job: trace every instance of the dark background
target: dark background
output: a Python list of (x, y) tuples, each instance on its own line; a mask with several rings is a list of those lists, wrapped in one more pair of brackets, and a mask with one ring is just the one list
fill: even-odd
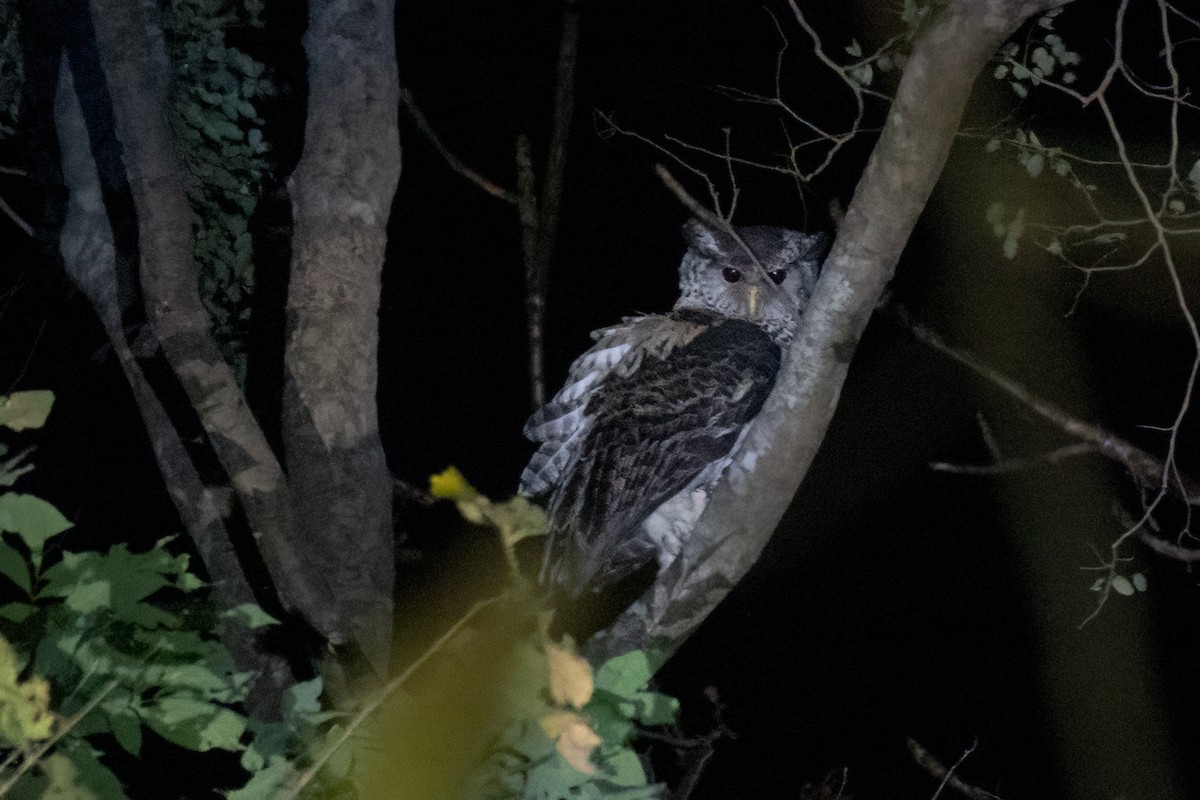
[[(662, 672), (660, 688), (682, 699), (685, 732), (701, 736), (716, 725), (706, 687), (715, 687), (732, 737), (720, 740), (694, 798), (798, 797), (800, 786), (847, 767), (846, 798), (931, 797), (937, 785), (908, 758), (904, 737), (913, 736), (948, 764), (977, 742), (960, 775), (1005, 797), (1200, 797), (1200, 764), (1195, 757), (1200, 593), (1186, 568), (1134, 547), (1126, 573), (1145, 572), (1150, 592), (1111, 601), (1096, 620), (1078, 629), (1096, 603), (1093, 546), (1104, 550), (1122, 531), (1109, 510), (1114, 499), (1136, 509), (1136, 497), (1120, 471), (1088, 458), (999, 478), (932, 473), (930, 461), (986, 462), (976, 416), (981, 411), (1008, 456), (1043, 452), (1066, 442), (1042, 422), (881, 316), (872, 323), (853, 363), (832, 428), (796, 501), (756, 568)], [(781, 3), (610, 0), (584, 4), (571, 155), (548, 301), (547, 374), (552, 392), (593, 329), (630, 313), (665, 310), (673, 303), (685, 211), (652, 174), (662, 156), (643, 143), (609, 133), (596, 110), (658, 142), (667, 133), (720, 150), (725, 126), (742, 152), (767, 156), (783, 147), (776, 116), (715, 93), (721, 84), (770, 94), (780, 39), (771, 10), (790, 41), (783, 70), (786, 99), (810, 118), (835, 127), (852, 109), (849, 95), (811, 59), (811, 43)], [(403, 171), (393, 213), (382, 306), (379, 398), (385, 446), (395, 475), (416, 485), (451, 463), (494, 498), (509, 495), (532, 448), (519, 433), (528, 411), (521, 255), (516, 211), (454, 174), (402, 114)], [(1029, 183), (1023, 169), (966, 139), (957, 149), (899, 267), (892, 291), (916, 316), (1071, 411), (1161, 454), (1166, 437), (1140, 426), (1171, 423), (1195, 352), (1159, 265), (1097, 279), (1068, 316), (1081, 277), (1023, 252), (1007, 262), (983, 218), (988, 203)], [(1, 390), (51, 388), (58, 400), (47, 429), (10, 438), (38, 445), (37, 470), (21, 486), (56, 503), (76, 523), (75, 542), (152, 541), (178, 527), (127, 387), (89, 308), (11, 224), (0, 221), (13, 286), (0, 317)], [(404, 0), (396, 11), (401, 79), (450, 149), (502, 186), (515, 184), (514, 137), (530, 134), (540, 170), (548, 137), (560, 14), (557, 3), (497, 4), (452, 0)], [(424, 558), (401, 569), (402, 614), (451, 621), (500, 575), (487, 534), (450, 525), (452, 514), (434, 511), (434, 528), (408, 527), (406, 543)], [(744, 169), (736, 223), (829, 229), (828, 201), (848, 202), (874, 140), (867, 132), (801, 195), (790, 179)], [(303, 108), (302, 13), (290, 7), (268, 11), (269, 37), (246, 32), (246, 46), (274, 67), (282, 95), (269, 110), (281, 176), (299, 153)], [(866, 4), (809, 13), (835, 59), (853, 37), (870, 51), (896, 30), (890, 8)], [(1094, 70), (1106, 66), (1113, 3), (1069, 10), (1059, 25)], [(1078, 147), (1096, 146), (1094, 119), (1051, 100), (1025, 102), (1015, 115)], [(983, 78), (966, 124), (990, 124), (1016, 105), (1002, 86)], [(1195, 472), (1195, 426), (1187, 425), (1179, 449), (1180, 467)], [(1146, 147), (1161, 145), (1161, 130), (1144, 117)], [(0, 175), (6, 200), (20, 194), (20, 181)], [(696, 161), (720, 177), (723, 164)]]

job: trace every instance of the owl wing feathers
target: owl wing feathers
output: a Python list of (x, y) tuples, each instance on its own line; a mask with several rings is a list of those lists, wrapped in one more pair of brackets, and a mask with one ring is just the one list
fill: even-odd
[(780, 360), (779, 346), (757, 326), (703, 312), (681, 311), (626, 320), (622, 325), (596, 332), (597, 344), (574, 363), (564, 388), (529, 420), (525, 434), (543, 444), (522, 477), (522, 492), (534, 495), (552, 492), (549, 504), (550, 536), (542, 579), (578, 593), (591, 586), (617, 580), (641, 567), (654, 556), (654, 545), (640, 530), (641, 523), (659, 506), (682, 491), (715, 480), (745, 425), (757, 414), (774, 383)]

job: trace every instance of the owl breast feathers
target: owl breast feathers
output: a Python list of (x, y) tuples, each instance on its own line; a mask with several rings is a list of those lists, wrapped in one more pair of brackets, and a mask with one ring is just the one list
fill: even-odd
[(529, 419), (524, 432), (540, 445), (521, 477), (521, 493), (531, 496), (548, 495), (549, 532), (540, 581), (575, 595), (619, 581), (657, 557), (660, 569), (676, 557), (704, 506), (709, 492), (738, 451), (748, 425), (760, 411), (775, 382), (784, 345), (790, 340), (814, 286), (827, 237), (777, 228), (738, 228), (739, 240), (693, 220), (683, 227), (689, 246), (680, 268), (682, 295), (671, 313), (630, 318), (592, 334), (597, 343), (574, 362), (564, 387)]

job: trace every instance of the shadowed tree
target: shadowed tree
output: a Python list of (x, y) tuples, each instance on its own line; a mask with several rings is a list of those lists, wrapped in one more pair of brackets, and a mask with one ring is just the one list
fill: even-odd
[[(33, 149), (62, 155), (62, 173), (44, 182), (65, 184), (69, 197), (60, 231), (48, 212), (42, 235), (59, 239), (64, 265), (94, 305), (134, 392), (170, 495), (226, 607), (256, 600), (302, 619), (325, 643), (357, 651), (380, 671), (387, 669), (392, 626), (393, 543), (391, 527), (391, 482), (379, 438), (375, 395), (379, 290), (389, 213), (400, 170), (392, 3), (316, 0), (308, 4), (308, 93), (303, 153), (288, 183), (294, 218), (285, 336), (281, 452), (274, 452), (217, 342), (198, 287), (188, 179), (171, 121), (172, 68), (164, 35), (164, 12), (158, 3), (100, 0), (90, 4), (64, 0), (66, 25), (28, 4), (25, 60), (42, 79), (26, 81), (26, 119), (47, 118), (52, 106), (58, 141), (43, 127)], [(232, 644), (246, 665), (271, 668), (262, 690), (268, 699), (292, 679), (284, 665), (243, 640)]]

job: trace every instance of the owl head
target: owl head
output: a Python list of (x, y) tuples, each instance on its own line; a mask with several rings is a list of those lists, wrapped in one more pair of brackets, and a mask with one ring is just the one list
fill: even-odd
[(681, 296), (674, 308), (713, 311), (727, 317), (748, 321), (760, 326), (782, 344), (794, 335), (800, 315), (809, 302), (828, 244), (828, 237), (821, 233), (809, 234), (783, 228), (763, 226), (739, 227), (734, 229), (764, 268), (759, 268), (734, 237), (693, 218), (683, 225), (683, 234), (689, 246), (680, 266)]

